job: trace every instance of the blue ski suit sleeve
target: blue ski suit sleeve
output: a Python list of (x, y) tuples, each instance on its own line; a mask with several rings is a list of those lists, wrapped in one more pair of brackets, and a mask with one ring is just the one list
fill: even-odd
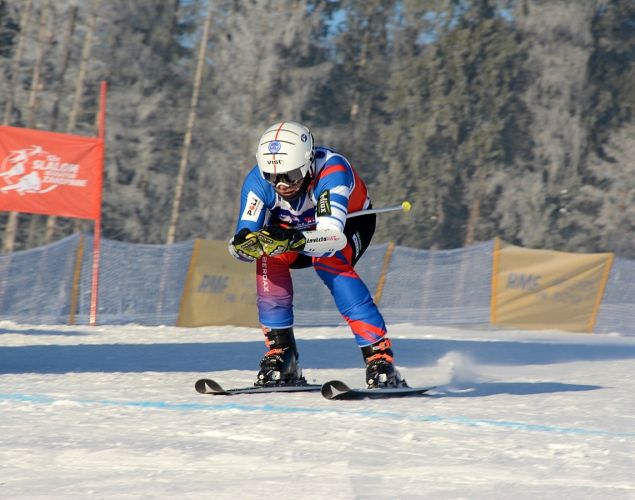
[(238, 233), (241, 229), (246, 228), (252, 231), (256, 231), (260, 229), (265, 225), (269, 215), (269, 210), (275, 205), (275, 193), (273, 189), (262, 177), (257, 166), (254, 166), (243, 182), (241, 193), (240, 215), (237, 222), (235, 233)]

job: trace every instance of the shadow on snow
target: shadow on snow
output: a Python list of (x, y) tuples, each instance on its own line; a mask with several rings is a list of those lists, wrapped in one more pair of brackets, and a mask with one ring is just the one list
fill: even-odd
[[(244, 370), (257, 371), (259, 361), (266, 348), (261, 341), (248, 342), (196, 343), (44, 345), (0, 347), (0, 374), (33, 373), (104, 372), (193, 372), (208, 373), (230, 370)], [(430, 339), (396, 339), (393, 346), (397, 364), (404, 367), (434, 366), (440, 358), (451, 352), (467, 356), (475, 363), (483, 365), (540, 365), (579, 361), (593, 361), (627, 359), (635, 359), (635, 346), (627, 345), (521, 342), (498, 342)], [(338, 339), (298, 340), (302, 366), (306, 369), (331, 369), (362, 368), (363, 364), (361, 354), (354, 339)], [(484, 396), (490, 390), (503, 391), (505, 384), (482, 384), (474, 389)], [(516, 385), (514, 392), (537, 389), (535, 384), (530, 384), (524, 389)], [(548, 386), (537, 390), (543, 392)]]
[(483, 397), (503, 394), (518, 395), (529, 395), (560, 392), (572, 392), (598, 390), (605, 387), (594, 385), (571, 384), (556, 382), (487, 382), (483, 383), (471, 383), (470, 386), (463, 389), (455, 387), (448, 387), (440, 388), (440, 392), (431, 396), (435, 398), (460, 397), (460, 398), (471, 397)]

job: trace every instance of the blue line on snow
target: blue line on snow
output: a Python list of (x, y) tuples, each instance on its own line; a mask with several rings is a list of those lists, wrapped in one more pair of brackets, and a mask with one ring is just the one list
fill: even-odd
[(177, 411), (232, 411), (284, 413), (291, 414), (295, 413), (314, 414), (333, 414), (345, 416), (358, 416), (418, 422), (436, 422), (444, 424), (456, 424), (471, 427), (493, 427), (526, 431), (617, 437), (635, 437), (635, 432), (615, 432), (591, 429), (522, 423), (522, 422), (492, 420), (488, 419), (474, 419), (467, 417), (452, 417), (433, 415), (410, 415), (392, 412), (387, 412), (372, 410), (348, 410), (268, 405), (251, 405), (239, 403), (210, 404), (198, 403), (177, 403), (146, 401), (126, 401), (78, 399), (80, 400), (58, 399), (44, 395), (32, 395), (20, 393), (0, 393), (0, 400), (26, 402), (38, 404), (52, 404), (62, 401), (68, 401), (81, 404), (93, 404), (105, 406), (142, 408)]

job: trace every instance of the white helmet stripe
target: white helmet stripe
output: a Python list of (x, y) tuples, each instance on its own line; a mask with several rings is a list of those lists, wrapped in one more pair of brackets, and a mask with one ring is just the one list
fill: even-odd
[[(278, 137), (280, 133), (280, 131), (284, 125), (285, 122), (281, 122), (276, 133), (274, 140), (278, 141)], [(276, 165), (275, 161), (276, 157), (275, 158), (276, 153), (273, 153), (274, 167), (274, 172), (272, 173), (276, 174), (277, 173), (276, 169)], [(283, 153), (281, 154), (286, 154), (284, 153)]]

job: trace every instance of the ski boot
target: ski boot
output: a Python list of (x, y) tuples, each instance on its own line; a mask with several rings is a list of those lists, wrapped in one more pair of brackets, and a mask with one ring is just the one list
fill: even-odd
[(368, 346), (362, 347), (362, 352), (366, 365), (366, 381), (368, 389), (379, 388), (391, 388), (408, 387), (406, 382), (393, 364), (393, 353), (391, 349), (391, 341), (385, 338), (379, 342)]
[(254, 385), (259, 387), (277, 385), (307, 385), (306, 379), (302, 376), (302, 372), (298, 360), (299, 356), (294, 336), (293, 327), (278, 329), (263, 329), (266, 337), (266, 343), (269, 350), (265, 355), (260, 362), (260, 371), (258, 372), (257, 379)]

